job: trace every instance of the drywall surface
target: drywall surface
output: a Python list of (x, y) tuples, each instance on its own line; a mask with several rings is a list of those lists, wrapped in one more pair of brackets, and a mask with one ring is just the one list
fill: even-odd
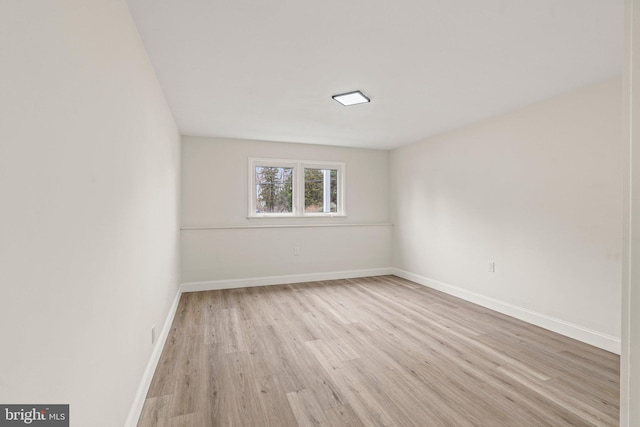
[(620, 396), (620, 427), (630, 427), (640, 425), (640, 107), (640, 41), (640, 2), (636, 0), (625, 0), (625, 40), (623, 77), (624, 179), (624, 210), (622, 300), (622, 338)]
[(70, 403), (71, 426), (123, 426), (152, 351), (151, 325), (161, 328), (179, 286), (179, 220), (180, 136), (125, 2), (112, 0), (10, 1), (0, 2), (0, 49), (2, 56), (0, 87), (0, 310), (0, 403)]
[[(390, 267), (391, 258), (391, 240), (392, 228), (389, 223), (388, 151), (359, 149), (259, 141), (204, 138), (184, 136), (182, 142), (182, 281), (189, 282), (358, 270)], [(347, 218), (248, 218), (248, 157), (346, 162), (345, 201)], [(295, 248), (299, 248), (299, 255), (295, 255)]]
[[(621, 81), (616, 79), (574, 91), (496, 118), (393, 151), (390, 159), (392, 220), (394, 224), (393, 253), (396, 268), (461, 291), (563, 322), (620, 343), (620, 307), (622, 203)], [(495, 262), (495, 272), (489, 272), (488, 262)]]

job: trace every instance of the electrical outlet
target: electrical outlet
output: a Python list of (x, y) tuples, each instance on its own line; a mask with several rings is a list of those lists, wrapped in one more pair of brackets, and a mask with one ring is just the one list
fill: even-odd
[(300, 256), (301, 252), (300, 247), (294, 247), (294, 256)]
[(493, 273), (494, 271), (495, 273), (495, 262), (491, 261), (489, 261), (488, 266), (488, 271)]
[(154, 344), (155, 344), (156, 338), (156, 333), (155, 326), (154, 324), (151, 328), (151, 343)]

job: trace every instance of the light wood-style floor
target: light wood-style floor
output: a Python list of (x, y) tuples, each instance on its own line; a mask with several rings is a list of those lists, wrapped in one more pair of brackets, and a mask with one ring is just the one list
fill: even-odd
[(138, 426), (243, 426), (250, 427), (269, 426), (419, 426), (618, 426), (619, 386), (619, 356), (607, 352), (393, 276), (380, 277), (184, 294), (145, 403)]

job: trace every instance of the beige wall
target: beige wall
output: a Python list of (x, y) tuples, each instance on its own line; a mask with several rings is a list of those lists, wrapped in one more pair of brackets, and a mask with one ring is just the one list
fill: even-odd
[(72, 426), (123, 426), (152, 351), (150, 327), (162, 327), (179, 284), (179, 134), (125, 3), (111, 0), (23, 1), (0, 1), (0, 70), (0, 306), (0, 403), (69, 403)]
[[(618, 352), (620, 344), (621, 221), (622, 209), (621, 81), (617, 79), (574, 91), (496, 118), (393, 151), (391, 157), (391, 201), (394, 230), (393, 246), (394, 266), (454, 293), (517, 316)], [(496, 262), (496, 273), (488, 272), (488, 261)]]
[[(391, 228), (389, 224), (388, 152), (384, 151), (259, 141), (202, 138), (185, 136), (182, 140), (182, 227), (208, 227), (200, 230), (182, 230), (182, 281), (187, 282), (207, 281), (376, 269), (391, 267)], [(247, 219), (248, 157), (286, 158), (304, 160), (342, 161), (346, 163), (346, 218), (320, 219), (299, 218), (295, 219)], [(300, 256), (294, 256), (294, 247), (300, 247)], [(329, 227), (309, 227), (309, 225), (329, 225)], [(280, 228), (267, 228), (275, 225), (284, 226)]]

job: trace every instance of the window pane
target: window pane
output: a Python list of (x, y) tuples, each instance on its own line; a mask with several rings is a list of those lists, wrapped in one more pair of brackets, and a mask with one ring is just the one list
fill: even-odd
[(329, 213), (338, 211), (338, 207), (337, 202), (338, 198), (337, 191), (337, 169), (326, 169), (304, 168), (305, 182), (305, 204), (304, 213)]
[(293, 212), (292, 206), (293, 192), (293, 168), (279, 167), (269, 167), (255, 166), (255, 172), (256, 194), (256, 213), (289, 213)]

